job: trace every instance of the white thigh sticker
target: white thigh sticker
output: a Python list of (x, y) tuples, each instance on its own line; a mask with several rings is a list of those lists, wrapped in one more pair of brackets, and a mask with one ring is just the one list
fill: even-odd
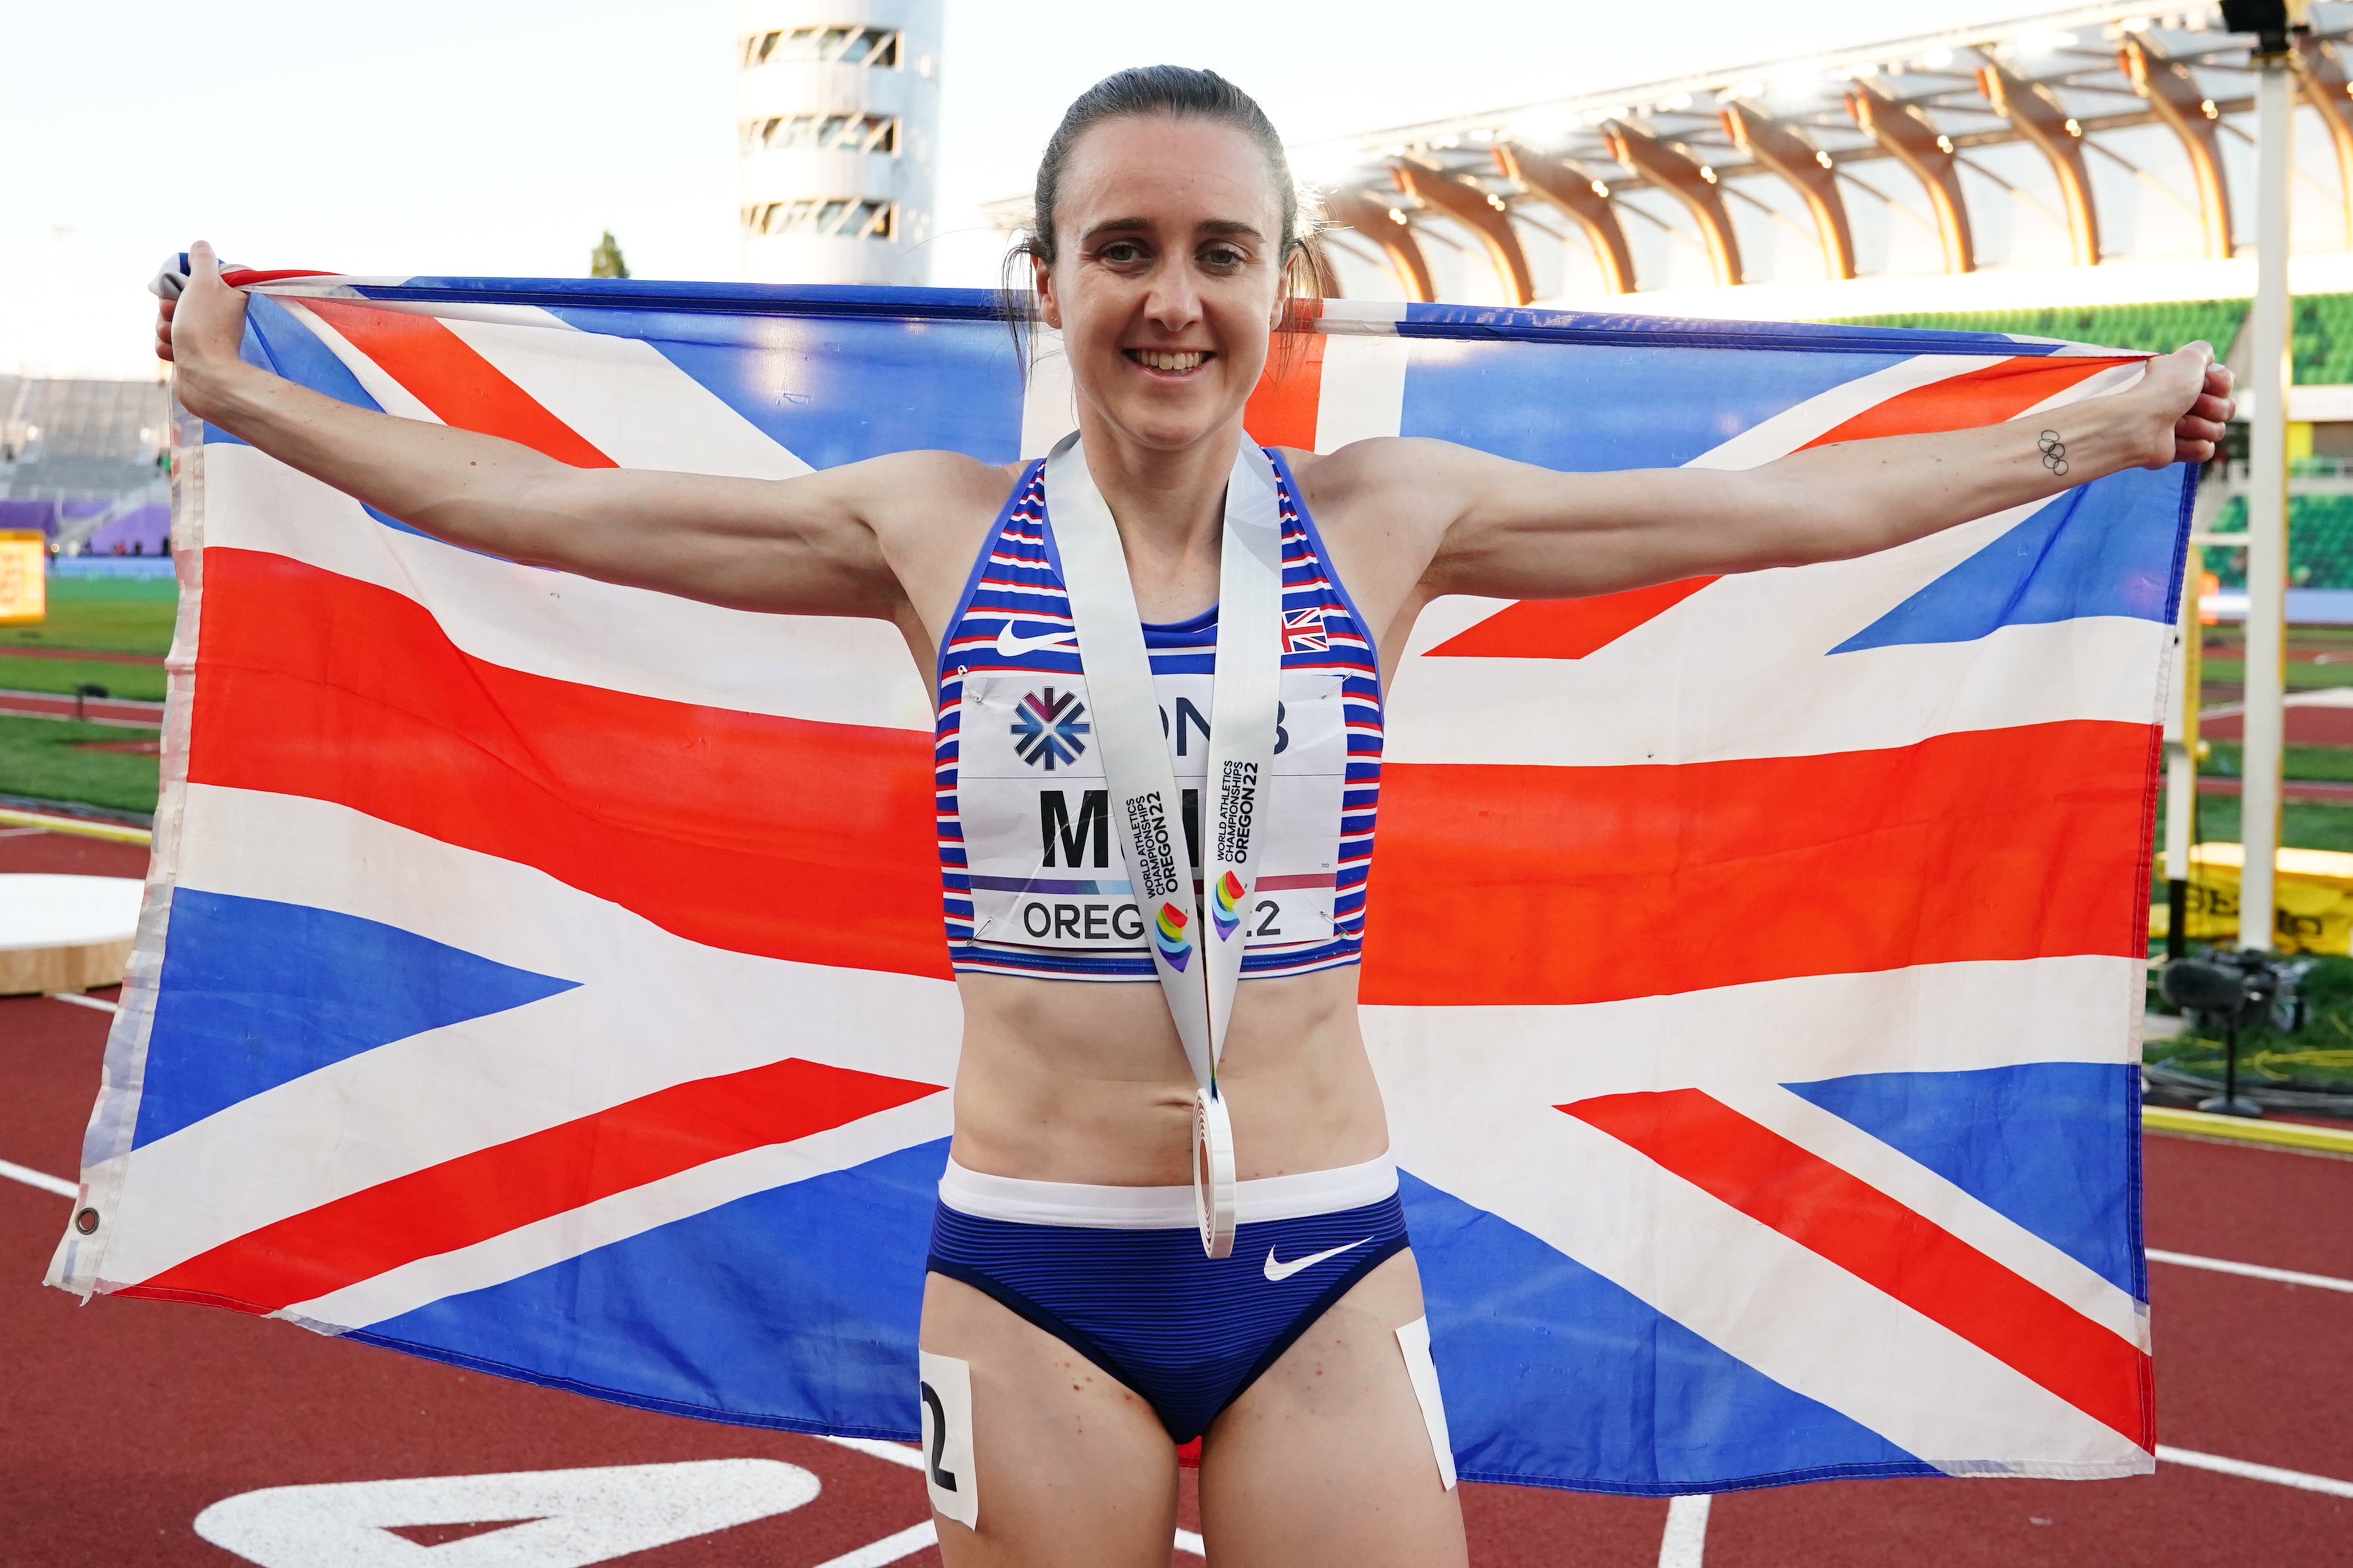
[(918, 1351), (923, 1438), (927, 1492), (936, 1513), (976, 1530), (978, 1512), (976, 1476), (973, 1457), (974, 1447), (969, 1363)]
[(1457, 1475), (1425, 1316), (1400, 1327), (1396, 1331), (1410, 1381), (1420, 1406), (1444, 1489), (1452, 1490), (1457, 1483)]

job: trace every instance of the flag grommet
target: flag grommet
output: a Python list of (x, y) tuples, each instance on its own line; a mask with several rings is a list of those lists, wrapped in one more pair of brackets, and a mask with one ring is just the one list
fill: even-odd
[(100, 1223), (100, 1217), (97, 1209), (86, 1207), (77, 1213), (74, 1222), (76, 1230), (85, 1236), (94, 1234)]

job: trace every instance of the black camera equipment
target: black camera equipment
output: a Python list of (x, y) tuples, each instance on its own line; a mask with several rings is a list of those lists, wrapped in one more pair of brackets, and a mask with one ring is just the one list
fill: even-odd
[(2200, 1110), (2251, 1118), (2263, 1114), (2257, 1106), (2238, 1097), (2237, 1076), (2240, 1031), (2248, 1024), (2267, 1016), (2277, 1028), (2291, 1031), (2302, 1024), (2304, 1002), (2295, 995), (2295, 984), (2310, 963), (2283, 963), (2267, 952), (2253, 950), (2232, 952), (2211, 949), (2197, 956), (2168, 962), (2161, 973), (2160, 991), (2168, 1002), (2225, 1031), (2225, 1073), (2222, 1095), (2200, 1103)]
[(2290, 33), (2306, 28), (2307, 0), (2221, 0), (2226, 32), (2258, 36), (2257, 54), (2280, 55), (2288, 52)]

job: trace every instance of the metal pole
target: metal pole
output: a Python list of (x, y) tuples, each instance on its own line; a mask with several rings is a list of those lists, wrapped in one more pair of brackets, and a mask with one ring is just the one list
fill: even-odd
[(2168, 813), (2165, 845), (2168, 916), (2167, 950), (2169, 960), (2186, 956), (2199, 740), (2198, 722), (2200, 712), (2202, 549), (2194, 543), (2188, 546), (2175, 638), (2174, 677), (2178, 699), (2166, 724)]
[(2284, 727), (2284, 596), (2286, 572), (2286, 404), (2289, 383), (2288, 201), (2290, 103), (2290, 58), (2283, 53), (2256, 55), (2258, 125), (2258, 283), (2252, 317), (2249, 391), (2253, 406), (2251, 428), (2242, 824), (2242, 860), (2239, 944), (2243, 949), (2270, 949), (2274, 940), (2275, 863), (2282, 795)]

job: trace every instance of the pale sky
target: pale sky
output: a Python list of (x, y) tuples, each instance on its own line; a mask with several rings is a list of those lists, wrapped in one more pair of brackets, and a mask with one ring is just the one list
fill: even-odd
[[(0, 127), (0, 372), (135, 376), (153, 374), (145, 279), (162, 256), (201, 234), (237, 262), (364, 273), (581, 276), (600, 231), (614, 230), (637, 277), (709, 279), (737, 277), (732, 0), (412, 0), (398, 8), (194, 6), (154, 0), (11, 6), (5, 28), (10, 68)], [(1293, 142), (2056, 7), (2010, 0), (1813, 0), (1802, 8), (1694, 0), (1680, 5), (1581, 6), (1553, 0), (1197, 0), (1184, 6), (1106, 5), (1101, 0), (946, 0), (937, 284), (992, 284), (1002, 240), (978, 229), (977, 202), (1027, 190), (1038, 153), (1067, 101), (1112, 69), (1163, 60), (1214, 68), (1252, 92)]]

